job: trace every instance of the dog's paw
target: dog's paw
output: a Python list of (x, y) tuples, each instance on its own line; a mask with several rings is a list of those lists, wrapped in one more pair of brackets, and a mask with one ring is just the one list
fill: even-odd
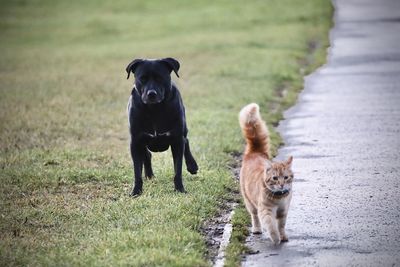
[(187, 170), (190, 174), (195, 175), (193, 174), (197, 174), (198, 170), (198, 166), (196, 162), (189, 162), (191, 163), (187, 163)]
[(146, 169), (145, 167), (145, 176), (147, 179), (151, 179), (154, 178), (154, 174), (152, 170), (153, 169)]
[(135, 198), (141, 195), (142, 193), (142, 189), (138, 189), (134, 188), (129, 195), (131, 197)]
[(175, 187), (175, 191), (182, 193), (186, 193), (188, 192), (184, 189), (183, 185), (182, 187)]
[(145, 177), (150, 180), (154, 178), (155, 176), (153, 174), (147, 175), (149, 174), (145, 174)]

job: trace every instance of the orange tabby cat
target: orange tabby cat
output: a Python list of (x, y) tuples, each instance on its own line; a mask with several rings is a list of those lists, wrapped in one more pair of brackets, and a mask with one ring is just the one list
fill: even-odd
[(260, 117), (259, 108), (257, 104), (252, 103), (244, 107), (239, 114), (239, 122), (244, 136), (246, 140), (246, 147), (243, 158), (242, 167), (240, 173), (240, 180), (241, 192), (247, 209), (251, 216), (252, 222), (252, 233), (268, 232), (272, 242), (276, 245), (289, 240), (285, 232), (285, 224), (292, 193), (291, 186), (292, 188), (293, 173), (291, 170), (292, 157), (283, 162), (272, 162), (270, 157), (269, 146), (269, 133), (265, 123)]

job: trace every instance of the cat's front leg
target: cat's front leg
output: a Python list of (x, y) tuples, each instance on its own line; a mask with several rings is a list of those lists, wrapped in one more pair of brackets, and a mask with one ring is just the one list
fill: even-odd
[(253, 213), (251, 214), (252, 226), (252, 233), (255, 234), (260, 234), (262, 233), (259, 219), (257, 213)]
[(277, 225), (277, 222), (272, 211), (273, 210), (266, 210), (264, 209), (260, 211), (259, 216), (261, 220), (261, 224), (263, 232), (265, 233), (268, 231), (271, 240), (274, 244), (275, 245), (279, 245), (281, 241), (280, 236)]
[(261, 228), (257, 210), (256, 206), (251, 203), (247, 197), (244, 197), (244, 201), (246, 208), (250, 214), (251, 215), (252, 227), (252, 233), (255, 234), (261, 234)]
[(285, 232), (286, 216), (286, 214), (284, 217), (278, 218), (278, 227), (280, 235), (281, 242), (288, 242), (288, 238)]
[(285, 232), (285, 228), (287, 215), (287, 209), (288, 208), (280, 210), (278, 208), (276, 219), (277, 217), (278, 225), (279, 232), (280, 234), (281, 242), (288, 242), (288, 238)]

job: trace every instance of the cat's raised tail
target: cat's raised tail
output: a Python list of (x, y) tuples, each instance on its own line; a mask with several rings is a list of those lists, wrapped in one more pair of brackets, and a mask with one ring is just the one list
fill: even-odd
[(242, 108), (239, 114), (239, 123), (242, 130), (243, 135), (246, 140), (246, 147), (245, 154), (256, 153), (261, 153), (265, 155), (270, 160), (269, 137), (269, 132), (267, 127), (265, 123), (260, 116), (259, 107), (257, 103), (251, 103)]

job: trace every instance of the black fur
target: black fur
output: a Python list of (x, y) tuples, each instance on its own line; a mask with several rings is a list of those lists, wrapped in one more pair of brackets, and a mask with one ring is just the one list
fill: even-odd
[(171, 145), (175, 175), (174, 179), (175, 189), (180, 192), (185, 192), (182, 180), (182, 169), (183, 155), (185, 158), (187, 169), (191, 174), (197, 173), (198, 168), (197, 164), (190, 151), (189, 142), (187, 138), (188, 130), (186, 124), (185, 111), (181, 97), (177, 88), (171, 81), (171, 72), (174, 71), (177, 76), (180, 65), (178, 61), (172, 58), (166, 58), (157, 60), (135, 59), (129, 64), (126, 69), (129, 78), (131, 71), (135, 76), (135, 85), (132, 91), (128, 104), (128, 112), (131, 140), (130, 145), (130, 149), (134, 170), (134, 185), (130, 195), (136, 196), (142, 193), (142, 170), (144, 165), (145, 177), (151, 178), (153, 174), (151, 163), (151, 152), (159, 152), (167, 150)]

